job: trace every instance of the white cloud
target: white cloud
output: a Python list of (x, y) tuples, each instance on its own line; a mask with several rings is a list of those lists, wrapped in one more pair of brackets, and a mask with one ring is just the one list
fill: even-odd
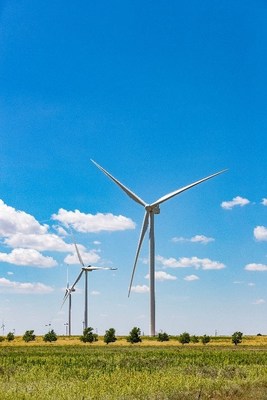
[(267, 271), (267, 265), (262, 264), (250, 263), (245, 266), (245, 270), (250, 271)]
[(251, 282), (247, 284), (249, 285), (247, 286), (254, 287), (255, 285), (255, 283)]
[(253, 231), (255, 239), (259, 241), (267, 241), (267, 228), (263, 226), (256, 226), (258, 227), (254, 228), (254, 231)]
[(95, 290), (93, 290), (92, 292), (91, 290), (91, 295), (96, 296), (100, 295), (100, 292)]
[(149, 287), (146, 285), (135, 285), (137, 286), (132, 286), (131, 291), (135, 293), (148, 293), (149, 291)]
[(115, 231), (121, 231), (135, 228), (135, 223), (130, 219), (121, 215), (117, 216), (110, 213), (106, 214), (98, 213), (95, 215), (82, 213), (78, 210), (72, 211), (68, 211), (61, 208), (58, 212), (58, 214), (53, 214), (51, 219), (57, 220), (66, 225), (72, 226), (76, 231), (81, 232), (88, 232)]
[[(83, 261), (83, 263), (88, 265), (93, 263), (97, 263), (100, 259), (100, 257), (97, 251), (98, 250), (94, 250), (86, 251), (85, 250), (84, 246), (78, 245), (80, 255)], [(79, 260), (75, 251), (73, 254), (69, 254), (65, 257), (64, 262), (67, 264), (79, 264)]]
[(215, 240), (213, 239), (215, 238), (207, 237), (204, 235), (196, 235), (191, 238), (177, 237), (175, 237), (171, 240), (174, 242), (186, 242), (199, 243), (206, 244)]
[(264, 204), (262, 205), (267, 206), (267, 198), (263, 198), (261, 204)]
[(57, 225), (53, 225), (53, 230), (54, 228), (56, 232), (57, 231), (58, 234), (62, 236), (68, 236), (68, 232), (61, 226)]
[(101, 245), (101, 242), (96, 240), (96, 241), (93, 242), (94, 245)]
[(53, 291), (53, 287), (47, 286), (41, 283), (26, 283), (11, 281), (5, 278), (0, 278), (0, 291), (7, 290), (11, 290), (16, 293), (27, 294), (43, 294), (50, 293)]
[(184, 278), (184, 280), (189, 281), (193, 281), (201, 279), (196, 275), (191, 274), (193, 275), (189, 275)]
[(242, 207), (250, 203), (250, 201), (248, 199), (240, 197), (241, 196), (237, 196), (231, 201), (224, 201), (221, 203), (221, 207), (225, 209), (231, 209), (236, 206), (240, 206)]
[(14, 275), (14, 273), (10, 271), (9, 272), (8, 270), (7, 275), (11, 275), (9, 276)]
[(252, 303), (255, 305), (260, 305), (265, 303), (267, 302), (263, 299), (258, 299), (254, 302)]
[(17, 247), (34, 249), (40, 251), (53, 251), (64, 252), (73, 251), (74, 247), (73, 244), (68, 244), (63, 241), (60, 237), (54, 234), (25, 234), (17, 233), (5, 239), (4, 243), (11, 247), (15, 248)]
[[(167, 273), (164, 271), (156, 271), (155, 274), (155, 280), (160, 281), (172, 280), (176, 280), (177, 278), (177, 277)], [(144, 277), (147, 279), (149, 279), (149, 274), (148, 274)]]
[(217, 261), (213, 261), (207, 258), (201, 259), (197, 257), (193, 257), (189, 258), (185, 257), (179, 258), (178, 260), (174, 258), (169, 258), (167, 259), (161, 256), (157, 256), (156, 259), (159, 262), (166, 268), (181, 268), (194, 267), (195, 269), (212, 270), (217, 270), (225, 268), (224, 264)]
[(38, 221), (32, 216), (22, 211), (17, 210), (14, 208), (7, 205), (0, 199), (0, 236), (5, 237), (18, 233), (29, 234), (42, 234), (46, 233), (48, 229), (48, 225), (40, 225)]
[(46, 257), (41, 254), (37, 251), (33, 249), (28, 249), (18, 248), (9, 253), (0, 253), (0, 262), (5, 262), (21, 266), (33, 266), (39, 268), (48, 268), (56, 266), (57, 262), (51, 257)]

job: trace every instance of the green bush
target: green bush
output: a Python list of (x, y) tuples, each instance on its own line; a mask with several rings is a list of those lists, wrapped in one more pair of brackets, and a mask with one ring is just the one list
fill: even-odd
[(13, 341), (15, 338), (14, 333), (10, 332), (7, 334), (7, 338), (8, 342)]
[(204, 335), (201, 337), (201, 341), (203, 345), (204, 345), (210, 342), (210, 336)]
[(98, 335), (94, 333), (93, 332), (93, 328), (91, 327), (89, 327), (84, 329), (83, 334), (80, 338), (81, 341), (85, 343), (90, 343), (98, 341)]
[(3, 342), (5, 339), (3, 336), (0, 336), (0, 342)]
[(130, 332), (128, 338), (127, 336), (127, 341), (133, 344), (136, 343), (140, 342), (142, 341), (141, 336), (141, 332), (140, 328), (136, 327), (134, 327)]
[(238, 331), (236, 332), (234, 332), (232, 336), (232, 343), (236, 345), (242, 342), (243, 333)]
[(161, 342), (168, 341), (169, 341), (169, 335), (165, 332), (160, 332), (158, 335), (157, 340)]
[(34, 335), (34, 330), (27, 330), (23, 336), (23, 340), (26, 342), (34, 341), (36, 337), (36, 335)]
[(180, 334), (178, 338), (179, 342), (182, 344), (186, 344), (190, 343), (190, 334), (186, 332), (185, 332), (181, 334)]
[(199, 343), (199, 338), (197, 336), (193, 335), (193, 337), (192, 335), (190, 341), (193, 343)]
[(112, 343), (110, 342), (115, 342), (117, 339), (115, 335), (115, 329), (113, 328), (108, 329), (110, 330), (106, 330), (104, 337), (104, 342), (107, 344)]
[(57, 341), (57, 336), (53, 329), (51, 330), (47, 333), (44, 335), (43, 340), (46, 342), (53, 342)]

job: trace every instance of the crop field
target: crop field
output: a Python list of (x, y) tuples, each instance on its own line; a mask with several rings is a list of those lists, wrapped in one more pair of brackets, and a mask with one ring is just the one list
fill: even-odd
[(61, 340), (55, 343), (45, 343), (39, 338), (33, 343), (27, 343), (17, 340), (11, 343), (4, 342), (0, 343), (0, 399), (5, 400), (74, 400), (192, 400), (200, 399), (229, 400), (243, 399), (267, 400), (267, 350), (266, 337), (260, 338), (247, 338), (238, 346), (232, 345), (229, 339), (213, 340), (207, 345), (180, 345), (175, 339), (167, 343), (159, 343), (154, 340), (144, 340), (139, 344), (129, 345), (123, 338), (112, 344), (104, 345), (101, 341), (91, 344), (85, 344), (74, 338)]

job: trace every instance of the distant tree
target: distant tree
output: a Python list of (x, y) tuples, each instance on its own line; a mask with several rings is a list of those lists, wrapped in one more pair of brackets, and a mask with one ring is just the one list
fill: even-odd
[(185, 332), (181, 334), (180, 334), (178, 338), (179, 342), (182, 344), (186, 344), (190, 343), (190, 334), (186, 332)]
[(80, 338), (81, 341), (85, 343), (90, 343), (98, 341), (98, 335), (94, 333), (93, 332), (93, 328), (91, 327), (89, 327), (84, 329), (83, 334)]
[(193, 337), (192, 335), (190, 341), (193, 343), (199, 343), (199, 338), (197, 336), (193, 335)]
[(34, 330), (28, 330), (24, 333), (23, 338), (23, 340), (26, 342), (34, 341), (36, 337), (36, 335), (34, 335)]
[(115, 335), (115, 329), (113, 328), (108, 329), (110, 330), (106, 330), (104, 337), (104, 342), (107, 344), (112, 343), (110, 342), (115, 342), (117, 339)]
[(211, 338), (210, 340), (210, 336), (206, 335), (204, 335), (201, 337), (201, 341), (203, 345), (205, 345), (210, 342)]
[(3, 336), (0, 336), (0, 342), (3, 342), (5, 339)]
[(7, 334), (7, 339), (9, 342), (14, 340), (15, 338), (14, 333), (10, 332)]
[(243, 333), (238, 331), (236, 332), (234, 332), (232, 336), (232, 343), (236, 345), (242, 342)]
[(140, 328), (136, 327), (134, 327), (130, 332), (128, 338), (127, 336), (127, 341), (133, 344), (133, 343), (137, 343), (142, 341), (141, 336), (141, 332)]
[(168, 341), (169, 341), (169, 335), (165, 332), (160, 332), (158, 335), (157, 340), (161, 342)]
[(51, 330), (47, 333), (44, 335), (43, 340), (46, 342), (52, 342), (57, 341), (57, 336), (53, 329)]

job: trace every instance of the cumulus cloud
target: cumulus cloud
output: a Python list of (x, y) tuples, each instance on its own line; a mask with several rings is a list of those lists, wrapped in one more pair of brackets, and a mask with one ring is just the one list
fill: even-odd
[(0, 278), (0, 291), (11, 291), (15, 293), (26, 294), (42, 294), (51, 293), (53, 290), (53, 288), (49, 286), (45, 285), (41, 283), (30, 283), (11, 281), (5, 278)]
[[(176, 276), (169, 274), (164, 271), (156, 271), (155, 274), (155, 280), (160, 281), (172, 280), (176, 280), (177, 278)], [(148, 274), (144, 277), (147, 279), (149, 279), (149, 274)]]
[(258, 227), (254, 228), (254, 231), (253, 231), (255, 239), (258, 241), (267, 241), (267, 228), (263, 226), (256, 226)]
[(68, 211), (62, 208), (58, 210), (58, 214), (53, 214), (51, 219), (60, 221), (63, 224), (72, 226), (76, 231), (86, 233), (93, 233), (104, 231), (121, 231), (135, 228), (135, 223), (130, 219), (121, 215), (117, 216), (110, 213), (105, 214), (101, 213), (97, 213), (96, 215), (88, 214), (83, 213), (78, 210), (72, 211)]
[(57, 235), (64, 236), (68, 236), (68, 232), (61, 226), (57, 225), (53, 225), (53, 229), (59, 234)]
[(137, 286), (132, 286), (131, 291), (135, 293), (148, 293), (149, 291), (149, 287), (146, 285), (135, 285)]
[[(80, 245), (76, 245), (78, 246), (80, 255), (83, 261), (83, 263), (88, 265), (93, 263), (97, 263), (100, 259), (100, 257), (97, 250), (94, 250), (86, 251), (84, 247)], [(69, 254), (65, 257), (64, 262), (67, 264), (79, 264), (79, 260), (75, 251), (73, 254)]]
[(255, 305), (260, 305), (265, 303), (267, 302), (263, 299), (258, 299), (252, 303)]
[(245, 270), (250, 271), (267, 271), (267, 265), (254, 263), (250, 263), (245, 266)]
[(156, 258), (158, 262), (159, 262), (166, 268), (183, 268), (192, 267), (196, 269), (211, 270), (217, 270), (225, 268), (224, 264), (217, 261), (213, 261), (207, 258), (205, 258), (201, 259), (197, 257), (193, 257), (189, 258), (185, 257), (179, 258), (178, 260), (174, 258), (169, 258), (167, 259), (161, 256), (157, 256)]
[(31, 266), (39, 268), (48, 268), (55, 267), (58, 263), (52, 257), (48, 257), (44, 256), (37, 251), (33, 249), (28, 249), (18, 248), (9, 253), (0, 253), (0, 262), (5, 262), (21, 266)]
[(191, 238), (177, 237), (175, 237), (171, 240), (174, 242), (186, 242), (199, 243), (206, 244), (215, 240), (213, 239), (215, 238), (207, 237), (204, 235), (196, 235)]
[(248, 199), (237, 196), (238, 197), (234, 197), (233, 200), (229, 201), (224, 201), (221, 203), (221, 207), (224, 209), (232, 209), (233, 207), (240, 206), (242, 207), (250, 203), (250, 201)]
[(264, 204), (262, 205), (267, 206), (267, 198), (263, 198), (261, 204)]
[(73, 251), (73, 245), (65, 243), (60, 237), (54, 234), (27, 234), (17, 233), (5, 239), (4, 243), (13, 248), (19, 247), (24, 248), (34, 249), (40, 251), (51, 251), (64, 252)]
[(42, 234), (46, 233), (48, 229), (48, 225), (42, 225), (32, 216), (22, 211), (16, 209), (7, 205), (0, 198), (0, 236), (7, 237), (14, 234), (19, 232), (26, 234)]
[(196, 275), (191, 274), (193, 275), (189, 275), (184, 278), (184, 280), (189, 281), (193, 281), (201, 279)]

